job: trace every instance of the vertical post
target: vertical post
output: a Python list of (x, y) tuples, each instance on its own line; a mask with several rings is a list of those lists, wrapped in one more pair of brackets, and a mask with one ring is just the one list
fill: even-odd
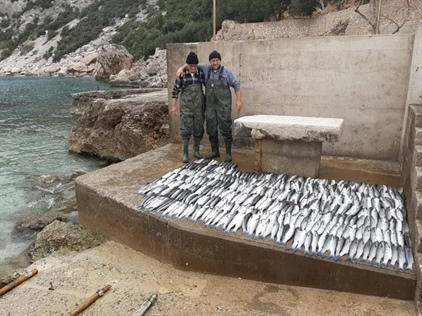
[(213, 0), (213, 41), (217, 40), (216, 39), (216, 0)]
[(381, 8), (382, 0), (378, 0), (377, 18), (376, 21), (376, 32), (374, 33), (379, 34), (380, 34), (380, 24)]

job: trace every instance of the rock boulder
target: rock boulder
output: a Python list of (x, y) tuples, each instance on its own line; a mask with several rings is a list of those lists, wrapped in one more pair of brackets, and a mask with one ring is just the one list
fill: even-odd
[(155, 54), (150, 56), (145, 62), (141, 61), (134, 63), (131, 69), (124, 69), (117, 74), (110, 76), (110, 84), (113, 86), (135, 86), (143, 88), (167, 88), (167, 69), (166, 50), (156, 48)]
[(160, 90), (148, 93), (127, 95), (119, 99), (92, 99), (92, 103), (84, 105), (84, 111), (68, 140), (68, 144), (70, 151), (78, 153), (85, 153), (97, 156), (110, 161), (121, 161), (162, 146), (169, 143), (168, 90)]
[(46, 226), (39, 234), (38, 234), (34, 243), (29, 250), (30, 257), (34, 260), (38, 260), (52, 254), (65, 255), (73, 251), (80, 251), (91, 248), (100, 244), (100, 237), (93, 234), (84, 229), (78, 224), (66, 223), (57, 220)]
[(94, 72), (95, 78), (98, 80), (109, 80), (110, 76), (117, 74), (124, 69), (131, 69), (133, 62), (133, 57), (127, 50), (124, 46), (112, 44), (107, 44), (102, 46), (98, 49), (97, 56), (97, 61)]

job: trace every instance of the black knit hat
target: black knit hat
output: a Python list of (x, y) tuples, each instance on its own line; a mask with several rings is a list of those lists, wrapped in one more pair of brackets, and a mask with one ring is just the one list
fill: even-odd
[(214, 51), (210, 53), (209, 57), (209, 61), (211, 61), (211, 60), (216, 58), (220, 60), (221, 62), (221, 54), (219, 52), (215, 51)]
[(194, 52), (190, 52), (186, 59), (186, 64), (199, 64), (199, 60), (196, 53)]

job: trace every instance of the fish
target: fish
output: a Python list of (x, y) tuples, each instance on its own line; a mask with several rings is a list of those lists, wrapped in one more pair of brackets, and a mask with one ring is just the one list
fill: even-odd
[(391, 260), (392, 256), (392, 249), (390, 244), (386, 242), (384, 242), (384, 255), (383, 260), (381, 264), (382, 267), (387, 267), (389, 261)]
[(324, 252), (324, 246), (326, 242), (329, 235), (327, 234), (329, 233), (324, 233), (320, 235), (318, 241), (318, 245), (317, 250), (318, 248), (318, 255), (322, 256), (324, 255), (323, 250)]
[(155, 181), (141, 186), (137, 192), (144, 200), (137, 206), (141, 212), (156, 212), (163, 216), (168, 216), (196, 221), (206, 226), (220, 229), (227, 233), (237, 233), (241, 228), (241, 233), (250, 238), (266, 238), (287, 249), (302, 251), (305, 255), (328, 256), (328, 259), (358, 261), (377, 266), (399, 270), (413, 270), (414, 260), (410, 249), (410, 235), (402, 188), (396, 188), (384, 185), (374, 185), (341, 180), (318, 179), (293, 175), (262, 174), (254, 172), (241, 172), (235, 164), (201, 159), (167, 173)]
[(283, 237), (282, 236), (281, 244), (286, 245), (294, 235), (295, 231), (295, 227), (293, 225), (289, 225), (289, 227), (286, 231)]
[(409, 270), (413, 271), (413, 266), (414, 262), (412, 252), (410, 248), (409, 247), (405, 247), (404, 249), (406, 260), (406, 269)]
[[(357, 249), (353, 259), (355, 261), (357, 261), (362, 257), (364, 250), (365, 243), (363, 239), (361, 240), (359, 240), (357, 244)], [(369, 240), (368, 238), (367, 242)]]
[(358, 247), (359, 240), (358, 239), (354, 239), (351, 244), (350, 247), (348, 255), (349, 256), (349, 260), (353, 262), (355, 261), (355, 255), (357, 251)]
[(403, 248), (404, 247), (399, 246), (397, 247), (398, 255), (398, 267), (399, 271), (404, 271), (404, 265), (406, 262), (406, 257), (405, 252)]
[(304, 245), (306, 237), (306, 231), (301, 229), (296, 229), (294, 237), (293, 242), (290, 248), (288, 248), (294, 252), (299, 249)]
[(370, 240), (368, 240), (364, 246), (363, 251), (363, 252), (361, 260), (363, 262), (368, 262), (368, 258), (372, 244), (372, 241)]
[(179, 213), (177, 217), (179, 218), (188, 217), (195, 212), (196, 208), (200, 207), (199, 206), (195, 204), (191, 204), (187, 206), (184, 211)]
[(336, 255), (336, 247), (338, 242), (338, 238), (336, 236), (332, 235), (331, 237), (330, 235), (330, 239), (329, 243), (328, 248), (327, 250), (331, 251), (330, 252), (329, 260), (331, 258), (336, 261), (339, 260), (339, 256)]
[(396, 246), (392, 245), (391, 244), (391, 248), (392, 252), (390, 261), (388, 265), (392, 268), (395, 268), (395, 266), (398, 261), (398, 250)]
[(312, 252), (311, 248), (313, 237), (313, 236), (312, 232), (308, 231), (306, 231), (306, 233), (304, 245), (304, 251), (305, 255), (310, 255)]
[(380, 242), (378, 246), (375, 259), (375, 263), (377, 266), (381, 266), (381, 260), (382, 260), (384, 256), (384, 252), (385, 248), (384, 242)]

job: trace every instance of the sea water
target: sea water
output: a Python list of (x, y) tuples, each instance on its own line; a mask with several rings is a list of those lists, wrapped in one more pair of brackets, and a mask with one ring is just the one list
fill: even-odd
[(71, 94), (79, 92), (110, 89), (106, 83), (97, 81), (91, 78), (47, 77), (0, 77), (0, 277), (4, 274), (6, 262), (9, 266), (11, 259), (27, 248), (29, 241), (13, 239), (13, 230), (17, 222), (32, 213), (43, 211), (53, 208), (55, 201), (54, 191), (73, 189), (72, 184), (54, 181), (49, 188), (47, 180), (42, 183), (42, 179), (59, 179), (70, 178), (74, 175), (81, 174), (100, 168), (102, 161), (94, 158), (70, 153), (67, 144), (67, 140), (72, 128), (76, 123), (77, 118), (70, 113), (72, 99)]

